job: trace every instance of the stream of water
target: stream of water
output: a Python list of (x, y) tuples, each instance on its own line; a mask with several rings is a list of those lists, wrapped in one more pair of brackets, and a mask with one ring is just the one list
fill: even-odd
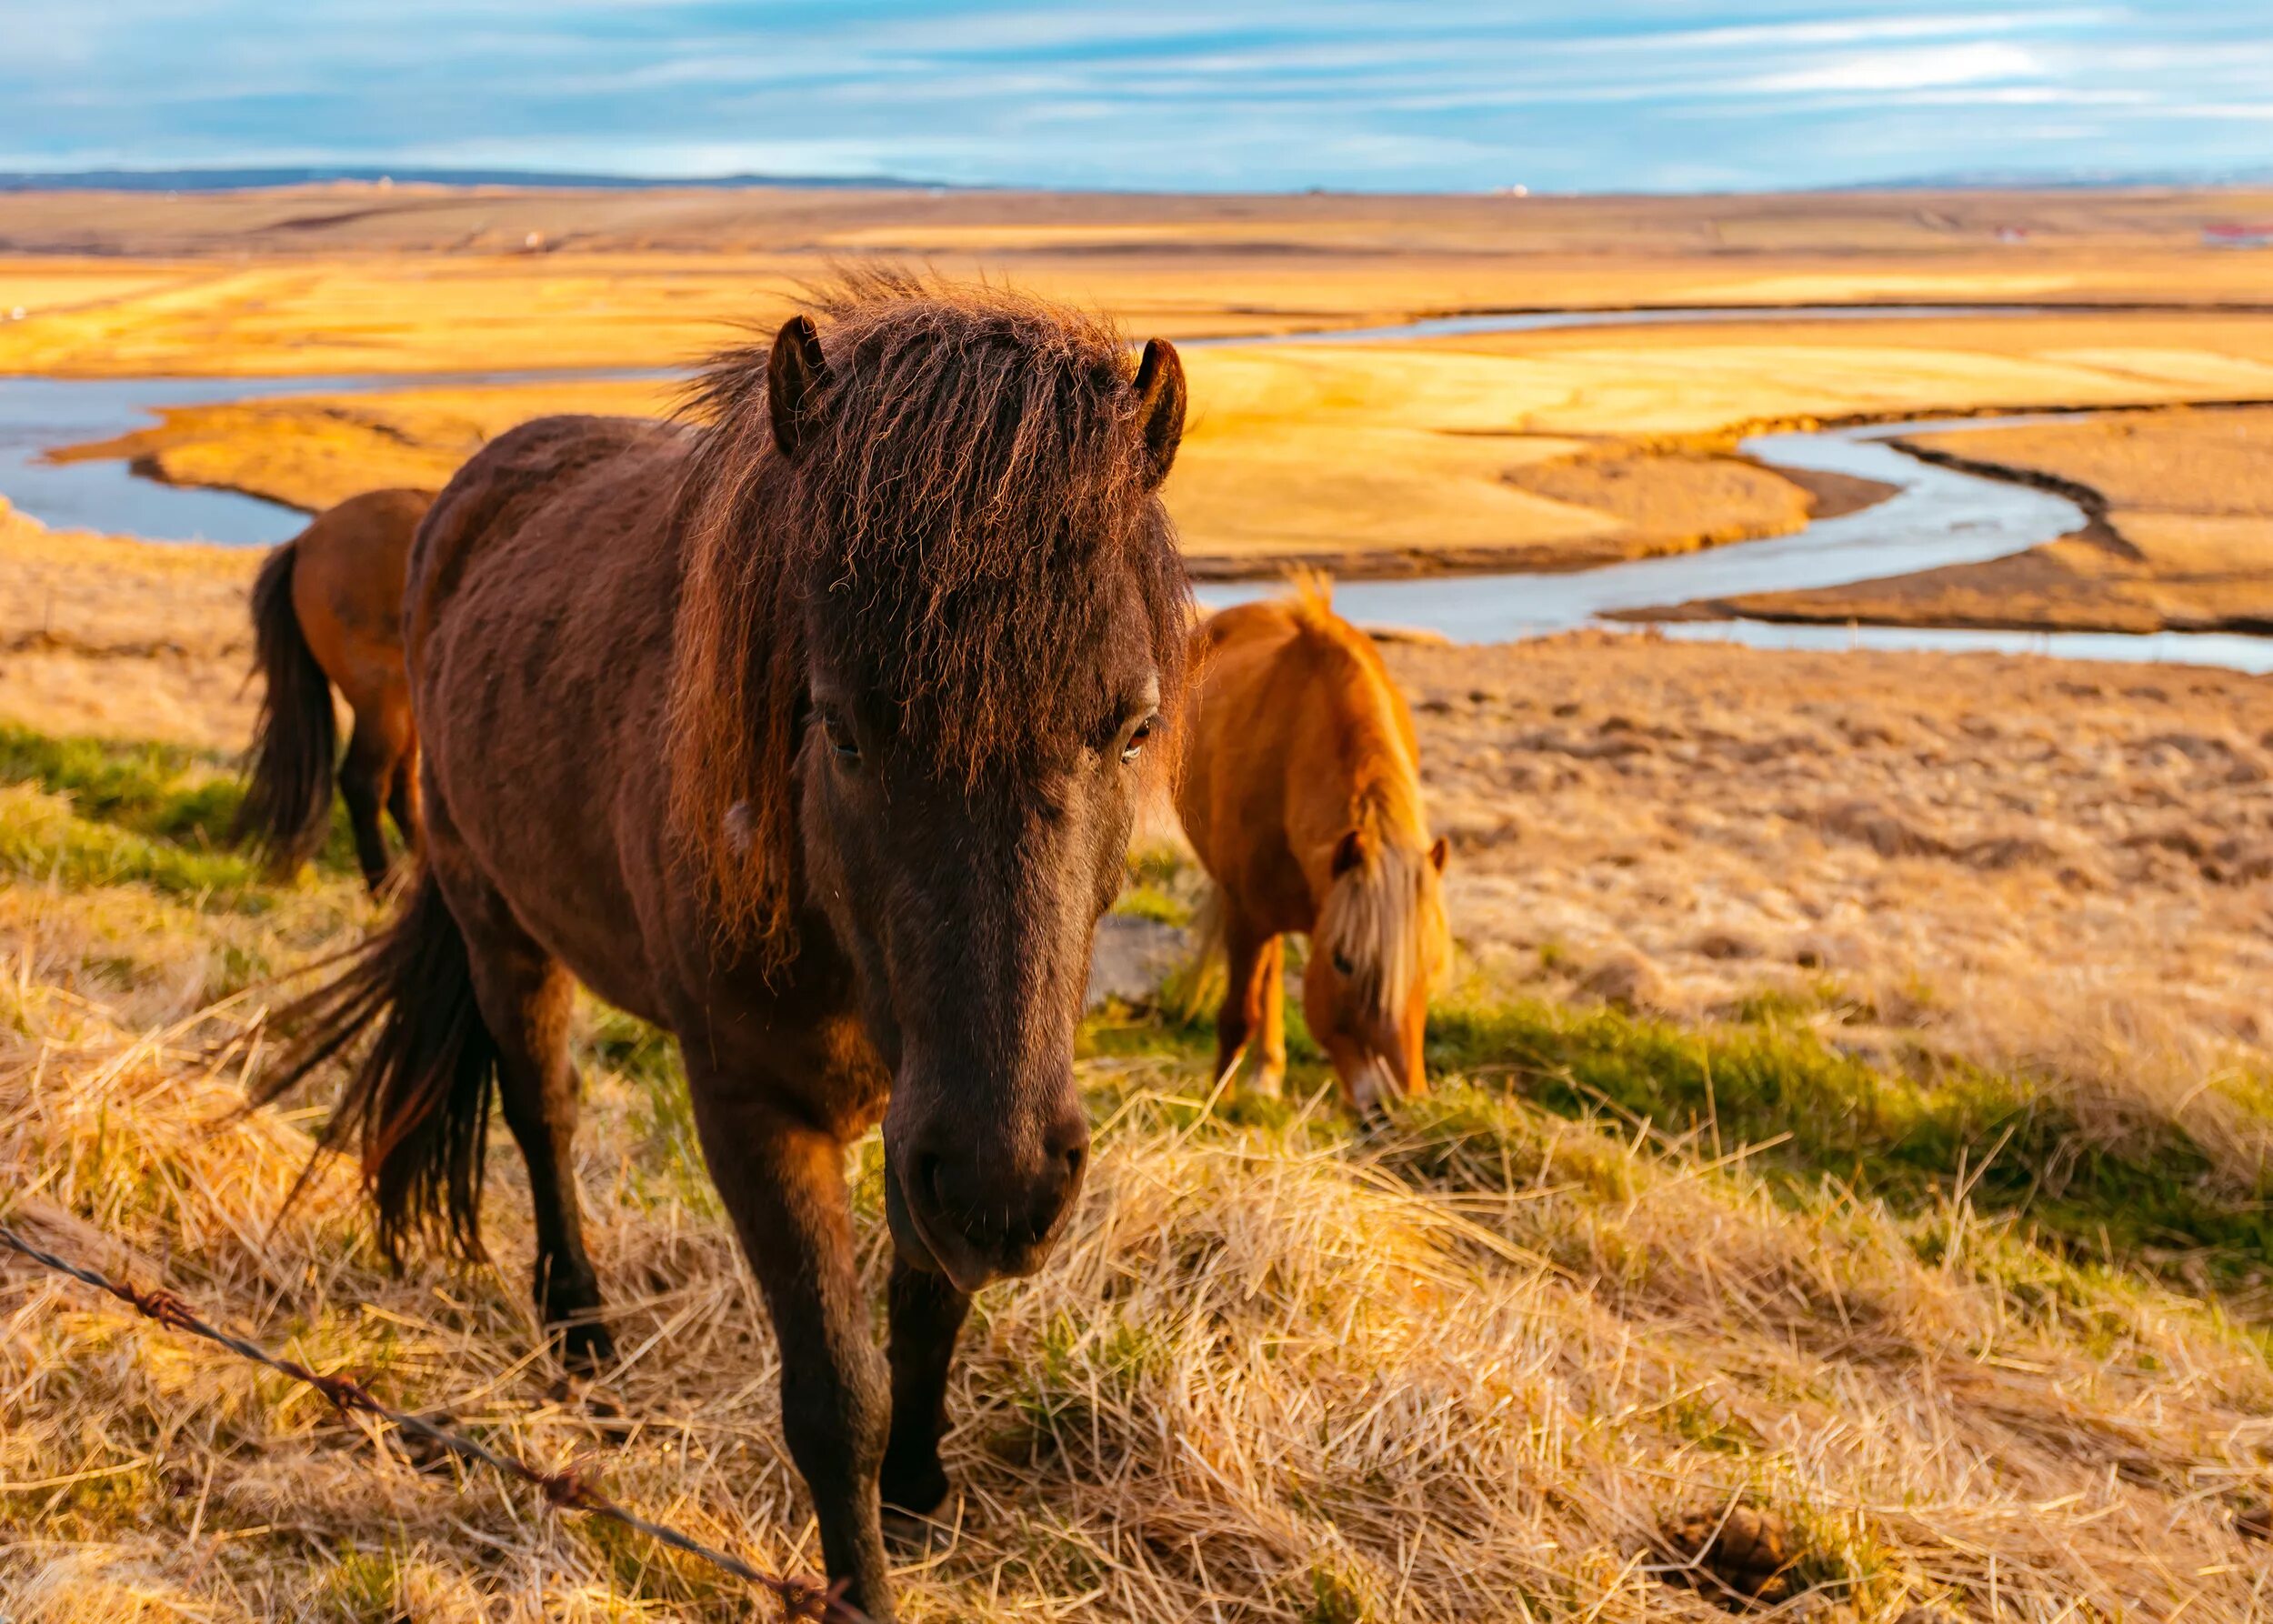
[[(2071, 501), (2047, 491), (1922, 463), (1884, 442), (1905, 433), (1989, 426), (2025, 418), (1964, 418), (1753, 436), (1742, 449), (1767, 464), (1852, 475), (1897, 486), (1894, 496), (1859, 511), (1817, 521), (1789, 536), (1572, 572), (1478, 574), (1338, 583), (1337, 606), (1353, 618), (1437, 633), (1457, 641), (1499, 641), (1597, 624), (1604, 614), (1753, 593), (1825, 587), (2020, 552), (2080, 527), (2085, 517)], [(54, 464), (41, 455), (55, 446), (110, 438), (145, 426), (156, 408), (294, 396), (518, 382), (567, 375), (488, 373), (437, 376), (350, 375), (313, 377), (65, 379), (0, 376), (0, 496), (52, 527), (263, 546), (288, 538), (306, 523), (301, 511), (237, 493), (173, 486), (136, 476), (123, 459)], [(2097, 658), (2183, 661), (2273, 670), (2273, 640), (2236, 635), (2019, 633), (1717, 621), (1664, 626), (1666, 635), (1777, 647), (1991, 648)], [(1189, 346), (1374, 342), (1495, 332), (1765, 320), (1854, 321), (2049, 314), (2046, 306), (1904, 306), (1527, 312), (1427, 319), (1394, 326), (1188, 341)], [(1200, 588), (1202, 602), (1218, 606), (1277, 590), (1268, 584), (1210, 584)]]

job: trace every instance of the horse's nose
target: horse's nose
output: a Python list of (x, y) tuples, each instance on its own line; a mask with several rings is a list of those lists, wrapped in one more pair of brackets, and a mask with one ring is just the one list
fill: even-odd
[(1066, 1221), (1080, 1188), (1088, 1158), (1088, 1131), (1076, 1099), (1036, 1129), (1011, 1136), (928, 1134), (917, 1139), (906, 1159), (904, 1193), (923, 1238), (942, 1268), (966, 1288), (993, 1278), (1030, 1274), (1045, 1260)]

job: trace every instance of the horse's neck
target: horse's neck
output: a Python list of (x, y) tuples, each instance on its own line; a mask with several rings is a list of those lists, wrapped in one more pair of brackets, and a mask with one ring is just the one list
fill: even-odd
[(1373, 702), (1353, 715), (1340, 705), (1341, 695), (1327, 697), (1334, 712), (1321, 717), (1312, 737), (1325, 745), (1327, 759), (1299, 765), (1288, 812), (1289, 835), (1297, 845), (1327, 857), (1346, 832), (1356, 827), (1377, 848), (1390, 847), (1418, 852), (1427, 843), (1426, 823), (1416, 766), (1385, 695), (1367, 695)]

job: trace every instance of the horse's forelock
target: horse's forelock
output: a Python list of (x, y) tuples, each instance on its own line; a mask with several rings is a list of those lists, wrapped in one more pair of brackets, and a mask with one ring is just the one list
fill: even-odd
[(1096, 650), (1135, 595), (1172, 723), (1179, 696), (1187, 587), (1169, 522), (1155, 494), (1136, 419), (1133, 358), (1108, 323), (1012, 293), (862, 271), (817, 297), (828, 369), (794, 463), (774, 446), (766, 403), (766, 348), (735, 350), (715, 360), (692, 396), (695, 415), (706, 418), (681, 504), (688, 565), (673, 689), (673, 809), (683, 837), (719, 881), (727, 926), (776, 937), (786, 929), (796, 713), (813, 657), (874, 684), (942, 768), (980, 772), (1095, 720)]
[(1435, 870), (1426, 848), (1401, 837), (1370, 841), (1364, 861), (1336, 878), (1318, 910), (1315, 949), (1337, 955), (1352, 967), (1345, 977), (1360, 1007), (1375, 1017), (1393, 1021), (1403, 1015), (1407, 997), (1427, 993), (1423, 967), (1441, 967), (1449, 955), (1449, 927)]

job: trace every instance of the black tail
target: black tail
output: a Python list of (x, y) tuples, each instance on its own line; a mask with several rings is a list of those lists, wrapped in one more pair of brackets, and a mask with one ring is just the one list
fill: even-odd
[(377, 1207), (380, 1242), (391, 1258), (399, 1258), (405, 1240), (427, 1236), (466, 1257), (480, 1257), (479, 1202), (498, 1048), (478, 1011), (466, 940), (430, 869), (420, 867), (397, 919), (345, 957), (345, 967), (333, 979), (277, 1014), (278, 1024), (296, 1035), (284, 1060), (255, 1089), (258, 1103), (274, 1099), (351, 1046), (375, 1023), (375, 1036), (355, 1066), (321, 1140), (327, 1150), (353, 1140), (360, 1150), (365, 1185)]
[(254, 845), (278, 873), (290, 873), (314, 855), (328, 834), (336, 750), (336, 722), (329, 680), (307, 646), (292, 602), (295, 544), (287, 543), (273, 551), (257, 576), (250, 599), (255, 635), (255, 664), (266, 684), (249, 754), (246, 790), (233, 827), (233, 838)]

